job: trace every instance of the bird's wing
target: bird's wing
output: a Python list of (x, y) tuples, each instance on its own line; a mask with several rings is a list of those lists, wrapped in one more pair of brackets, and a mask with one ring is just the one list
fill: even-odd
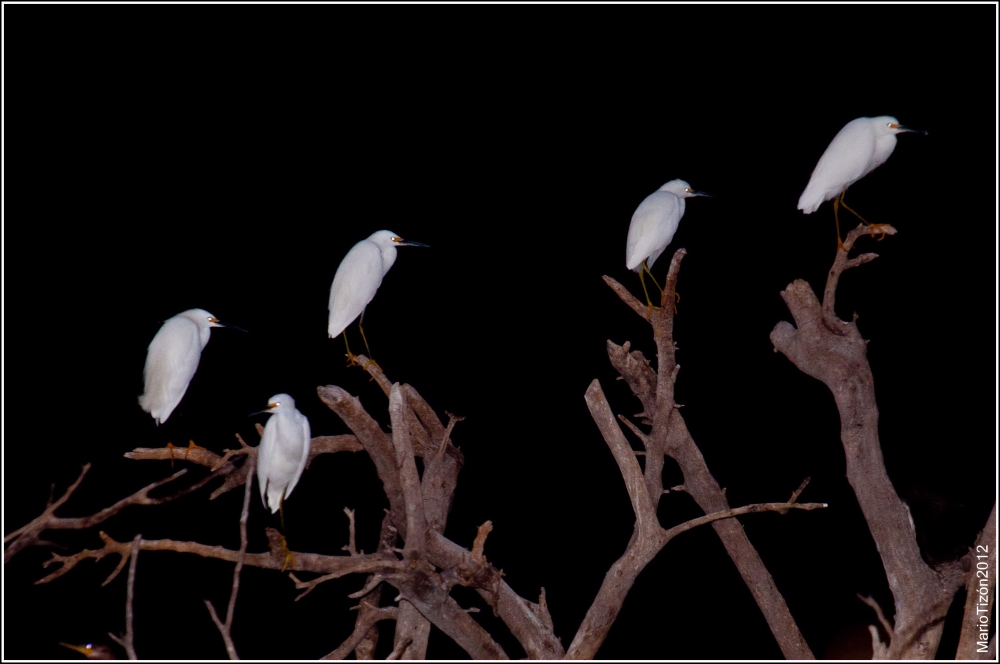
[(640, 268), (643, 260), (647, 260), (647, 266), (651, 266), (652, 262), (660, 255), (673, 238), (680, 222), (680, 210), (679, 199), (673, 193), (657, 191), (644, 199), (632, 216), (628, 235), (626, 253), (626, 267), (634, 271)]
[(362, 241), (351, 249), (339, 265), (330, 290), (328, 335), (332, 338), (338, 336), (354, 320), (358, 317), (374, 296), (382, 280), (382, 256), (378, 246), (368, 241)]
[(311, 434), (310, 426), (307, 418), (297, 410), (296, 415), (299, 420), (298, 425), (301, 433), (303, 444), (302, 455), (296, 470), (285, 492), (286, 497), (291, 494), (302, 474), (308, 461), (310, 448)]
[(274, 414), (265, 425), (257, 455), (257, 478), (262, 501), (266, 509), (271, 509), (272, 514), (278, 507), (271, 508), (268, 504), (267, 495), (274, 455), (277, 448), (276, 441), (277, 428)]
[(836, 135), (819, 160), (805, 189), (799, 199), (798, 208), (807, 214), (815, 211), (825, 201), (836, 197), (846, 188), (862, 177), (870, 170), (869, 166), (875, 145), (874, 131), (867, 119), (863, 118), (849, 123)]
[(140, 405), (160, 423), (164, 422), (179, 403), (196, 371), (200, 360), (201, 348), (198, 326), (187, 318), (172, 318), (165, 322), (149, 345), (144, 372), (144, 393), (139, 399)]

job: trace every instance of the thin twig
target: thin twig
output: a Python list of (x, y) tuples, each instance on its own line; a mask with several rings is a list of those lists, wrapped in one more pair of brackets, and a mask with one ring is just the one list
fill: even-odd
[(173, 500), (196, 490), (208, 482), (211, 476), (172, 494), (159, 498), (149, 498), (150, 492), (175, 480), (187, 472), (183, 469), (166, 478), (153, 482), (111, 506), (89, 516), (70, 518), (56, 517), (54, 513), (69, 497), (80, 484), (90, 467), (87, 463), (79, 477), (60, 499), (48, 506), (42, 514), (24, 526), (6, 536), (5, 541), (13, 540), (4, 552), (5, 564), (17, 553), (27, 547), (41, 545), (40, 534), (47, 530), (85, 529), (101, 523), (130, 505), (159, 505)]
[(349, 522), (349, 541), (347, 545), (340, 549), (346, 551), (352, 556), (357, 556), (358, 554), (356, 547), (355, 516), (355, 512), (345, 507), (343, 511), (348, 516)]
[(134, 645), (133, 616), (134, 618), (134, 591), (137, 560), (140, 549), (141, 539), (141, 535), (137, 534), (133, 540), (127, 584), (125, 631), (122, 644), (130, 660), (138, 660)]
[(247, 531), (247, 524), (251, 494), (253, 465), (247, 464), (244, 501), (239, 522), (240, 532), (240, 547), (234, 571), (232, 586), (225, 622), (221, 623), (211, 603), (205, 600), (213, 620), (222, 635), (229, 658), (234, 661), (239, 659), (231, 636), (231, 632), (236, 600), (239, 588), (241, 572), (244, 564), (248, 542)]
[(858, 592), (857, 597), (874, 611), (882, 627), (885, 631), (890, 642), (894, 634), (894, 628), (885, 615), (882, 608), (875, 599), (869, 596), (864, 596), (859, 593)]
[(357, 607), (366, 606), (369, 610), (364, 613), (364, 617), (356, 622), (354, 629), (349, 637), (336, 649), (321, 659), (328, 660), (341, 660), (346, 658), (365, 638), (371, 628), (379, 621), (397, 618), (398, 607), (375, 607), (364, 602)]
[(436, 455), (440, 457), (444, 454), (447, 447), (450, 442), (450, 437), (455, 425), (459, 422), (464, 420), (465, 416), (458, 416), (448, 413), (449, 417), (449, 421), (443, 434), (440, 446)]

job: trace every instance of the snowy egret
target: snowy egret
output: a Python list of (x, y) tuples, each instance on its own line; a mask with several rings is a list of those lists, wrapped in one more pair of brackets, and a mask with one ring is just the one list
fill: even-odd
[(257, 475), (261, 497), (265, 507), (270, 509), (272, 514), (283, 509), (283, 502), (293, 491), (305, 467), (309, 454), (311, 435), (308, 419), (296, 409), (294, 399), (287, 394), (276, 394), (269, 399), (268, 408), (261, 412), (273, 413), (266, 423), (258, 450)]
[(422, 243), (404, 240), (390, 231), (382, 230), (355, 244), (347, 254), (338, 267), (330, 290), (328, 334), (331, 339), (343, 333), (349, 361), (354, 362), (354, 357), (347, 344), (346, 327), (360, 316), (359, 327), (370, 358), (371, 353), (364, 335), (362, 324), (365, 307), (373, 298), (384, 277), (395, 261), (398, 247), (403, 246), (428, 247)]
[(649, 274), (655, 285), (659, 287), (649, 270), (672, 240), (678, 228), (680, 220), (685, 212), (685, 198), (711, 195), (693, 190), (687, 182), (677, 179), (666, 183), (643, 200), (633, 214), (628, 233), (626, 253), (626, 268), (638, 272), (651, 313), (654, 307), (646, 289), (643, 272)]
[(827, 200), (833, 199), (834, 214), (839, 248), (844, 248), (840, 235), (838, 209), (841, 205), (869, 226), (873, 237), (883, 224), (870, 224), (844, 202), (844, 196), (848, 187), (862, 178), (887, 160), (896, 146), (896, 134), (907, 132), (928, 133), (900, 125), (897, 119), (891, 116), (857, 118), (846, 124), (833, 139), (819, 160), (798, 202), (798, 209), (807, 214), (814, 212)]
[(181, 400), (198, 367), (201, 354), (210, 337), (210, 327), (227, 327), (244, 331), (240, 328), (222, 323), (210, 313), (202, 309), (192, 309), (183, 312), (165, 321), (149, 345), (144, 371), (145, 392), (139, 397), (139, 405), (153, 417), (157, 425), (164, 423)]

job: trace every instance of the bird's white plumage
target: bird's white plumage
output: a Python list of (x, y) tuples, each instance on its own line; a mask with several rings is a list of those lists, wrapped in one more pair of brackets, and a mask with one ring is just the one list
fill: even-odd
[(336, 337), (362, 313), (367, 305), (373, 298), (383, 278), (396, 260), (398, 246), (425, 246), (418, 243), (406, 242), (390, 231), (384, 230), (375, 233), (353, 246), (342, 261), (337, 270), (330, 290), (328, 333), (331, 338)]
[(139, 398), (140, 406), (153, 417), (158, 425), (166, 421), (183, 397), (189, 384), (197, 369), (202, 351), (210, 339), (210, 328), (222, 326), (213, 315), (202, 309), (192, 309), (181, 313), (165, 321), (149, 345), (144, 370), (144, 392)]
[(705, 195), (698, 192), (693, 191), (688, 183), (678, 179), (666, 183), (655, 192), (646, 197), (640, 204), (632, 216), (628, 233), (626, 252), (626, 267), (631, 270), (640, 270), (643, 260), (649, 269), (673, 239), (685, 210), (685, 199), (692, 196)]
[(270, 398), (268, 412), (273, 413), (266, 423), (258, 450), (257, 475), (260, 493), (265, 507), (273, 513), (278, 511), (283, 499), (287, 499), (299, 481), (309, 456), (311, 433), (308, 419), (296, 409), (294, 400), (288, 394), (278, 394)]
[(845, 189), (865, 176), (888, 159), (896, 145), (896, 134), (910, 130), (901, 126), (893, 116), (859, 117), (847, 123), (836, 135), (820, 158), (798, 202), (798, 209), (807, 214), (814, 212), (826, 201), (839, 196)]

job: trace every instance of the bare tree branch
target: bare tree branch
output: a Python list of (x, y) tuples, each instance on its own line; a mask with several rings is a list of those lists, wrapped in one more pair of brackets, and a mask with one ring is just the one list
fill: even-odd
[(971, 563), (966, 585), (967, 594), (956, 659), (995, 659), (995, 655), (990, 653), (988, 640), (996, 586), (997, 561), (996, 548), (997, 541), (996, 520), (996, 503), (995, 503), (985, 526), (977, 538), (970, 555)]
[[(535, 604), (517, 595), (500, 577), (500, 572), (488, 564), (482, 565), (472, 560), (469, 551), (445, 538), (435, 528), (443, 528), (443, 521), (427, 532), (427, 562), (441, 569), (455, 568), (463, 579), (491, 604), (530, 657), (544, 659), (560, 659), (564, 652), (562, 645), (549, 628), (541, 622), (532, 609)], [(345, 421), (372, 458), (390, 501), (389, 517), (393, 526), (405, 537), (406, 523), (400, 482), (395, 462), (395, 453), (390, 439), (364, 410), (356, 399), (337, 386), (318, 387), (320, 398)], [(443, 507), (449, 506), (455, 478), (461, 465), (461, 453), (450, 444), (445, 447), (446, 453), (437, 457), (442, 461), (441, 481), (428, 486), (427, 481), (434, 477), (432, 460), (425, 457), (425, 475), (422, 486), (446, 495), (448, 499), (437, 501), (439, 515), (446, 512)], [(423, 424), (429, 429), (436, 429), (442, 437), (445, 429), (439, 421), (434, 425), (436, 417), (411, 387), (403, 385), (401, 389)], [(441, 444), (439, 438), (428, 448), (436, 452)], [(428, 511), (430, 507), (427, 490), (424, 494)], [(371, 365), (369, 371), (377, 370)], [(434, 518), (428, 514), (424, 518)]]
[[(358, 616), (356, 620), (356, 626), (367, 622), (371, 625), (364, 636), (355, 648), (355, 655), (358, 660), (373, 659), (379, 638), (379, 629), (373, 616), (369, 615), (378, 609), (383, 593), (382, 575), (373, 574), (368, 576), (363, 590), (351, 595), (365, 601), (359, 603)], [(377, 553), (389, 553), (394, 546), (397, 538), (395, 530), (391, 523), (390, 516), (387, 512), (382, 522)]]
[[(895, 632), (889, 652), (904, 658), (934, 658), (941, 635), (944, 617), (953, 592), (924, 561), (920, 553), (908, 508), (898, 496), (886, 472), (878, 435), (878, 413), (871, 370), (867, 360), (867, 341), (862, 338), (856, 324), (856, 316), (850, 322), (839, 319), (834, 312), (836, 287), (843, 271), (872, 260), (875, 255), (867, 254), (850, 260), (848, 253), (856, 240), (869, 231), (861, 224), (848, 234), (844, 249), (839, 249), (828, 277), (823, 302), (819, 302), (809, 284), (802, 280), (793, 281), (781, 294), (796, 325), (781, 320), (769, 335), (776, 351), (783, 354), (804, 373), (824, 383), (833, 394), (840, 416), (842, 441), (845, 451), (847, 475), (881, 557), (895, 605)], [(912, 644), (903, 645), (908, 639), (902, 635), (914, 635)], [(886, 234), (896, 233), (890, 226)]]
[[(853, 258), (848, 258), (851, 249), (859, 238), (870, 233), (869, 227), (861, 223), (856, 228), (849, 232), (843, 243), (843, 248), (838, 248), (833, 265), (829, 273), (824, 292), (823, 307), (823, 315), (824, 321), (834, 333), (842, 333), (844, 322), (837, 317), (834, 310), (836, 291), (841, 274), (846, 270), (868, 263), (879, 256), (873, 253), (862, 254)], [(893, 226), (884, 226), (885, 235), (894, 235), (898, 232)]]
[(422, 558), (425, 549), (426, 523), (424, 515), (420, 481), (416, 466), (405, 412), (407, 407), (398, 383), (394, 383), (391, 389), (389, 403), (389, 411), (393, 430), (392, 439), (395, 450), (395, 458), (401, 485), (406, 517), (406, 529), (404, 558), (411, 559)]
[[(857, 597), (874, 611), (881, 625), (890, 639), (894, 632), (893, 626), (886, 617), (881, 607), (873, 597), (857, 594)], [(877, 634), (873, 635), (876, 641), (882, 643)]]
[[(340, 660), (344, 659), (361, 644), (371, 630), (375, 627), (376, 623), (382, 620), (395, 619), (399, 610), (395, 607), (379, 607), (368, 605), (371, 610), (364, 613), (364, 618), (357, 621), (351, 634), (338, 648), (321, 659), (328, 660)], [(360, 606), (367, 605), (363, 601)]]
[(136, 535), (132, 543), (129, 571), (127, 578), (125, 632), (121, 638), (109, 632), (109, 636), (124, 649), (129, 660), (138, 660), (134, 645), (133, 619), (134, 615), (134, 590), (137, 558), (140, 549), (141, 535)]
[[(785, 503), (768, 503), (721, 510), (665, 530), (660, 526), (647, 488), (650, 483), (643, 478), (633, 452), (617, 424), (599, 382), (595, 379), (586, 392), (585, 399), (593, 417), (619, 466), (636, 515), (635, 529), (625, 552), (609, 569), (595, 599), (591, 605), (566, 654), (566, 659), (593, 659), (602, 645), (638, 575), (669, 541), (681, 533), (701, 525), (745, 514), (767, 511), (784, 513), (791, 509), (811, 510), (826, 507), (825, 504), (794, 504), (798, 491)], [(661, 484), (656, 481), (657, 499), (662, 491)]]
[[(401, 483), (395, 461), (395, 453), (392, 440), (362, 407), (359, 400), (337, 386), (324, 386), (317, 389), (320, 400), (333, 410), (354, 433), (373, 461), (390, 504), (390, 511), (402, 517), (405, 513)], [(406, 525), (396, 523), (397, 528)]]
[[(212, 471), (226, 478), (225, 482), (211, 494), (210, 499), (214, 499), (223, 494), (244, 484), (245, 475), (234, 471), (246, 464), (255, 468), (257, 448), (247, 445), (239, 434), (235, 435), (241, 447), (237, 449), (227, 449), (222, 456), (208, 450), (195, 448), (190, 450), (190, 454), (184, 460), (199, 465), (207, 467)], [(342, 452), (357, 452), (364, 449), (353, 434), (331, 436), (318, 436), (311, 439), (309, 457), (307, 461), (307, 468), (318, 455)], [(167, 448), (138, 448), (126, 453), (125, 457), (134, 460), (172, 460), (172, 451)], [(242, 464), (235, 463), (241, 458), (245, 458)]]
[(66, 518), (56, 517), (54, 513), (68, 498), (79, 485), (90, 468), (90, 464), (86, 464), (83, 469), (80, 476), (61, 498), (48, 506), (42, 514), (31, 522), (5, 537), (5, 542), (12, 541), (5, 551), (5, 563), (24, 548), (45, 544), (39, 537), (41, 533), (47, 530), (86, 529), (101, 523), (131, 505), (159, 505), (173, 500), (196, 490), (208, 482), (211, 476), (167, 496), (156, 498), (149, 497), (150, 492), (175, 480), (186, 473), (186, 470), (181, 470), (168, 477), (152, 483), (110, 506), (94, 514), (84, 517)]
[[(676, 348), (673, 338), (674, 311), (673, 306), (680, 264), (687, 251), (679, 248), (672, 257), (659, 307), (650, 314), (648, 308), (633, 297), (626, 288), (610, 277), (603, 278), (622, 301), (651, 325), (657, 350), (657, 371), (653, 370), (640, 351), (630, 351), (629, 344), (620, 347), (608, 340), (608, 353), (612, 364), (642, 404), (644, 423), (653, 425), (650, 433), (639, 437), (646, 449), (644, 479), (654, 512), (663, 493), (662, 476), (665, 454), (675, 460), (684, 476), (683, 486), (706, 514), (723, 511), (730, 508), (724, 492), (713, 477), (699, 449), (690, 434), (674, 400), (674, 386), (680, 368), (676, 361)], [(712, 526), (761, 610), (783, 654), (790, 659), (810, 659), (814, 658), (773, 579), (737, 519), (714, 521)]]
[(247, 524), (249, 512), (250, 498), (252, 491), (252, 475), (255, 465), (247, 464), (245, 478), (245, 494), (239, 523), (240, 533), (240, 547), (234, 571), (232, 586), (225, 622), (220, 621), (212, 604), (207, 599), (205, 602), (213, 620), (220, 632), (231, 660), (239, 659), (231, 636), (231, 632), (236, 600), (239, 588), (241, 572), (244, 564), (248, 542), (247, 529)]

